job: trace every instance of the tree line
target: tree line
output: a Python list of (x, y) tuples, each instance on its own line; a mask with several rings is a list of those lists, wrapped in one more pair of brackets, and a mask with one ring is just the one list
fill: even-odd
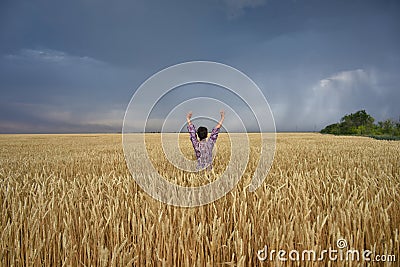
[(361, 110), (354, 113), (348, 114), (341, 118), (339, 123), (330, 124), (319, 132), (323, 133), (339, 135), (365, 135), (374, 137), (377, 136), (400, 136), (400, 118), (397, 122), (392, 119), (388, 119), (374, 123), (375, 119), (364, 110)]

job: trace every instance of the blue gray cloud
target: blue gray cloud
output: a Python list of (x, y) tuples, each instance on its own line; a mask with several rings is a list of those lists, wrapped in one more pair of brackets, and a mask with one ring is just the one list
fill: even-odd
[[(120, 132), (125, 109), (136, 88), (153, 74), (168, 66), (191, 60), (209, 60), (228, 64), (244, 72), (256, 82), (267, 97), (275, 117), (277, 128), (282, 131), (319, 129), (338, 120), (345, 114), (363, 108), (379, 120), (391, 117), (397, 119), (400, 114), (399, 100), (400, 38), (400, 4), (396, 1), (319, 1), (265, 0), (147, 1), (143, 0), (110, 2), (106, 1), (69, 1), (59, 2), (41, 0), (37, 1), (8, 1), (0, 3), (0, 132)], [(175, 107), (179, 98), (167, 96), (158, 110), (159, 119)], [(212, 96), (228, 102), (225, 95), (209, 94), (193, 87), (189, 94), (180, 96), (182, 100), (192, 96)], [(245, 110), (239, 103), (236, 109)]]

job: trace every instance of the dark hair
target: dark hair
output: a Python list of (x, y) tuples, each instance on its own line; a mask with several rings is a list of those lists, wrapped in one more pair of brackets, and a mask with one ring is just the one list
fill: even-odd
[(208, 133), (208, 129), (205, 127), (199, 127), (197, 131), (197, 135), (200, 140), (202, 140), (206, 138), (207, 138)]

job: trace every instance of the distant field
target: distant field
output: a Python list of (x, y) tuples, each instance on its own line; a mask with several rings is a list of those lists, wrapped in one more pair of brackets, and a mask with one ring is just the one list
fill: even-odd
[[(342, 238), (348, 242), (348, 249), (374, 249), (376, 254), (395, 255), (397, 263), (385, 263), (389, 266), (398, 266), (400, 259), (400, 142), (376, 140), (364, 137), (322, 135), (310, 133), (277, 134), (277, 147), (273, 165), (262, 187), (252, 194), (246, 190), (257, 162), (258, 134), (251, 134), (251, 155), (246, 172), (235, 189), (222, 198), (210, 204), (195, 208), (180, 208), (166, 205), (153, 199), (140, 189), (129, 173), (122, 150), (121, 135), (106, 134), (68, 135), (0, 135), (0, 266), (130, 266), (134, 265), (187, 266), (225, 265), (249, 266), (262, 265), (256, 253), (267, 245), (270, 250), (312, 250), (337, 249), (337, 239)], [(159, 172), (175, 182), (186, 186), (204, 184), (203, 178), (176, 171), (166, 161), (158, 144), (159, 136), (153, 134), (148, 138), (150, 155)], [(227, 135), (222, 134), (218, 140), (218, 151), (214, 164), (217, 175), (223, 172), (230, 157), (230, 143)], [(193, 151), (186, 134), (180, 137), (181, 150), (188, 158), (193, 157)], [(324, 266), (329, 264), (325, 261), (286, 262), (286, 266)], [(334, 266), (364, 266), (363, 262), (330, 262)], [(264, 267), (275, 264), (263, 262)]]

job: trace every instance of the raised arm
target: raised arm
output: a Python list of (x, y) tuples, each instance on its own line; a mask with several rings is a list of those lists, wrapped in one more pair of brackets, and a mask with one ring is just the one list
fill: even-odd
[(187, 128), (190, 135), (190, 139), (195, 150), (197, 158), (198, 157), (200, 157), (200, 151), (198, 151), (197, 146), (199, 141), (198, 140), (196, 136), (196, 129), (195, 127), (191, 122), (192, 111), (187, 114), (187, 121), (188, 125)]
[(215, 127), (217, 129), (221, 128), (222, 125), (224, 120), (225, 114), (224, 110), (221, 110), (220, 113), (221, 117), (219, 122), (218, 123)]
[(192, 114), (191, 110), (187, 115), (186, 117), (188, 125), (192, 125), (191, 120)]
[(211, 133), (209, 140), (210, 143), (214, 144), (216, 141), (218, 137), (219, 131), (221, 127), (224, 120), (225, 114), (223, 110), (221, 110), (220, 113), (221, 117), (219, 122), (218, 123), (214, 128)]

